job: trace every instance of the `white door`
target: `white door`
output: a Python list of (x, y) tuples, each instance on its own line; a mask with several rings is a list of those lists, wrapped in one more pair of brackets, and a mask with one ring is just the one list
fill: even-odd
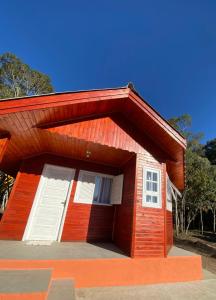
[(57, 240), (60, 236), (62, 229), (62, 225), (63, 225), (70, 193), (75, 171), (74, 169), (67, 168), (51, 165), (46, 164), (44, 167), (37, 191), (32, 208), (26, 228), (23, 238), (23, 240), (40, 241), (40, 240), (53, 241)]

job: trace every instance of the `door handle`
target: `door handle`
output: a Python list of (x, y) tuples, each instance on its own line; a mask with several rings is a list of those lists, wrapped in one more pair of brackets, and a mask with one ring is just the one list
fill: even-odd
[(63, 202), (60, 203), (63, 204), (65, 205), (66, 203), (66, 201), (63, 201)]

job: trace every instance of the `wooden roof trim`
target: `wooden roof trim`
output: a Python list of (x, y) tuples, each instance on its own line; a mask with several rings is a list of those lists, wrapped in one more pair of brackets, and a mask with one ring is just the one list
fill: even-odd
[(123, 87), (125, 88), (100, 90), (86, 91), (68, 93), (52, 94), (14, 99), (9, 99), (4, 101), (0, 101), (0, 116), (6, 114), (24, 111), (28, 111), (68, 105), (87, 102), (100, 101), (112, 99), (123, 99), (129, 97), (134, 103), (160, 126), (185, 149), (186, 147), (186, 140), (164, 119), (143, 99), (139, 95), (133, 88), (129, 87)]
[(38, 95), (24, 96), (19, 97), (5, 98), (1, 99), (1, 101), (19, 100), (21, 99), (38, 98), (46, 96), (61, 95), (83, 93), (95, 92), (112, 91), (123, 89), (128, 89), (126, 88), (131, 87), (130, 83), (126, 86), (111, 88), (94, 89), (84, 90), (68, 91), (60, 92), (54, 92), (43, 94)]
[(186, 139), (169, 124), (162, 116), (158, 113), (143, 99), (138, 96), (131, 90), (130, 90), (129, 94), (129, 98), (134, 102), (135, 102), (137, 106), (138, 106), (143, 110), (161, 127), (167, 132), (179, 143), (180, 143), (183, 148), (186, 149), (187, 144)]
[(120, 88), (122, 89), (89, 91), (73, 93), (52, 94), (39, 96), (35, 97), (30, 97), (14, 99), (10, 99), (5, 101), (0, 101), (0, 115), (28, 110), (28, 111), (46, 108), (81, 103), (96, 101), (100, 101), (112, 99), (123, 99), (128, 96), (129, 92), (129, 88)]

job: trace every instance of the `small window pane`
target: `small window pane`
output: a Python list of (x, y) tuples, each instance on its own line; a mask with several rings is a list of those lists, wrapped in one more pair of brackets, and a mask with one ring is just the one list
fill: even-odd
[(157, 196), (152, 196), (152, 201), (153, 203), (157, 203), (158, 201), (157, 200)]
[(156, 173), (152, 173), (153, 175), (153, 181), (158, 181), (158, 174)]
[(151, 202), (151, 197), (152, 196), (148, 195), (146, 197), (146, 202)]
[(153, 187), (153, 191), (156, 192), (157, 192), (157, 183), (154, 182), (152, 183)]
[(96, 203), (99, 201), (100, 193), (101, 190), (102, 178), (98, 176), (96, 176), (95, 181), (95, 187), (94, 191), (93, 202), (97, 202)]
[(101, 178), (100, 193), (98, 201), (98, 203), (109, 204), (110, 202), (110, 195), (111, 191), (112, 179), (110, 178), (103, 178), (105, 177)]
[(146, 175), (147, 180), (152, 180), (152, 172), (148, 171), (147, 172), (147, 177)]
[(152, 191), (152, 183), (148, 181), (146, 183), (146, 190), (148, 191)]

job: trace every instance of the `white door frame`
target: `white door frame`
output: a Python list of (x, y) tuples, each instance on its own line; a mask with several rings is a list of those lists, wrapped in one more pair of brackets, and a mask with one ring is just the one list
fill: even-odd
[(27, 241), (29, 236), (30, 231), (34, 217), (37, 208), (39, 204), (39, 201), (45, 178), (43, 175), (48, 167), (50, 166), (61, 169), (69, 169), (73, 172), (71, 172), (71, 177), (67, 194), (66, 201), (63, 212), (62, 217), (60, 221), (59, 228), (58, 236), (57, 237), (57, 241), (60, 242), (63, 230), (66, 215), (70, 197), (71, 192), (75, 174), (76, 169), (50, 164), (44, 164), (44, 165), (40, 179), (35, 196), (33, 202), (33, 203), (29, 217), (27, 221), (27, 222), (23, 236), (22, 241)]

